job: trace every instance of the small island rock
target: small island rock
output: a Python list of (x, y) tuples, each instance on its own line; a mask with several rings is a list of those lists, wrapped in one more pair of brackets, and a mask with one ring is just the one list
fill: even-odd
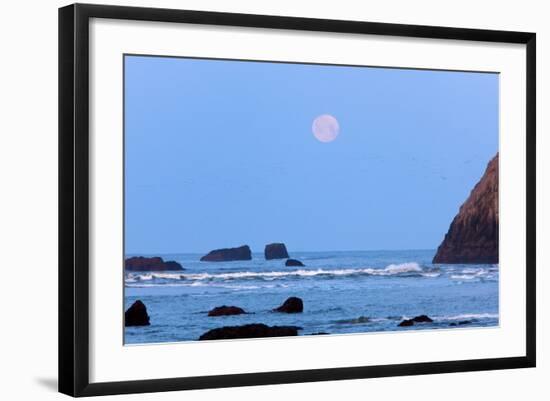
[(217, 316), (222, 316), (235, 315), (244, 314), (246, 313), (242, 308), (234, 306), (228, 306), (224, 305), (222, 306), (216, 307), (211, 310), (208, 312), (208, 316), (214, 317)]
[(289, 258), (289, 256), (286, 247), (284, 243), (272, 243), (265, 246), (264, 254), (266, 260), (277, 259), (285, 259)]
[(146, 307), (141, 300), (136, 300), (125, 313), (125, 326), (129, 327), (130, 326), (145, 326), (150, 325), (150, 319)]
[(280, 306), (277, 308), (273, 310), (277, 312), (288, 313), (299, 313), (303, 312), (303, 300), (297, 297), (290, 297)]
[(178, 262), (172, 261), (165, 261), (160, 257), (147, 257), (140, 256), (136, 257), (132, 257), (125, 260), (125, 269), (129, 271), (143, 272), (144, 271), (179, 271), (184, 269)]
[(232, 339), (254, 338), (273, 337), (297, 336), (299, 328), (295, 326), (268, 326), (264, 324), (246, 324), (248, 325), (236, 326), (227, 326), (210, 330), (199, 337), (199, 340), (209, 340)]
[(206, 256), (201, 257), (200, 261), (220, 262), (227, 261), (248, 260), (252, 259), (250, 247), (247, 244), (242, 246), (233, 248), (229, 248), (217, 249), (210, 252)]
[(300, 267), (304, 267), (305, 265), (300, 261), (296, 259), (287, 259), (285, 263), (285, 266), (289, 267), (291, 266)]

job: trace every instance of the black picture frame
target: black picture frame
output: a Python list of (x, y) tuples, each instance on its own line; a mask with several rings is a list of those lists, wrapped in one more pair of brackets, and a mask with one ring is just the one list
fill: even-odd
[[(396, 376), (535, 367), (536, 362), (536, 254), (535, 152), (536, 140), (536, 33), (440, 27), (258, 15), (98, 5), (74, 4), (59, 9), (59, 291), (59, 391), (72, 396), (88, 396), (259, 385)], [(280, 29), (476, 41), (524, 44), (526, 48), (526, 186), (527, 193), (526, 236), (526, 355), (515, 357), (388, 365), (222, 375), (113, 382), (89, 383), (89, 220), (89, 146), (88, 117), (89, 75), (89, 22), (91, 18), (99, 18)]]

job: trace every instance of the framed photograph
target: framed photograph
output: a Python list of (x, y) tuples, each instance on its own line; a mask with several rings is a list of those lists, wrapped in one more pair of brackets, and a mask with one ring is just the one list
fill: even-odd
[(533, 367), (535, 362), (535, 33), (208, 12), (77, 4), (59, 9), (59, 391), (74, 396), (84, 396)]

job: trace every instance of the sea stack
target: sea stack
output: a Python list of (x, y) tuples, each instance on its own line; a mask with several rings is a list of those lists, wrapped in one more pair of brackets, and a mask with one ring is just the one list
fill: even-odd
[(201, 257), (200, 261), (220, 262), (227, 261), (248, 260), (252, 259), (251, 255), (251, 251), (248, 245), (244, 245), (239, 247), (233, 248), (229, 248), (217, 249), (210, 252), (206, 256)]
[(172, 261), (165, 261), (160, 257), (144, 257), (140, 256), (138, 257), (132, 257), (125, 260), (125, 269), (128, 271), (139, 271), (137, 272), (146, 271), (179, 271), (184, 269), (178, 262)]
[(286, 247), (284, 243), (272, 243), (265, 246), (264, 254), (266, 260), (277, 259), (285, 259), (289, 258), (289, 256)]
[(498, 199), (499, 158), (498, 154), (490, 161), (482, 178), (474, 187), (465, 203), (461, 206), (459, 211), (453, 220), (445, 237), (438, 249), (432, 263), (453, 264), (495, 264), (499, 262), (499, 240), (498, 236), (499, 222)]

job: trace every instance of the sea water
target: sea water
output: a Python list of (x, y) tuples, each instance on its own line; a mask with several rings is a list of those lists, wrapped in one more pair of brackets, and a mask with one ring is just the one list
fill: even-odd
[[(298, 335), (321, 333), (337, 334), (428, 329), (456, 329), (497, 326), (499, 322), (499, 265), (435, 265), (431, 263), (435, 250), (401, 251), (292, 252), (291, 257), (303, 262), (306, 267), (285, 267), (285, 259), (265, 260), (263, 254), (253, 254), (251, 261), (215, 262), (200, 262), (200, 254), (176, 254), (154, 255), (179, 262), (186, 270), (175, 272), (125, 272), (125, 309), (138, 299), (145, 303), (150, 317), (150, 326), (125, 328), (125, 344), (196, 341), (202, 333), (218, 327), (258, 323), (269, 325), (290, 325), (302, 327)], [(291, 314), (272, 312), (290, 296), (302, 298), (304, 305), (303, 313)], [(207, 316), (208, 310), (221, 305), (239, 306), (249, 313), (241, 315), (214, 317)], [(422, 314), (427, 315), (435, 321), (406, 327), (397, 326), (401, 321)]]

